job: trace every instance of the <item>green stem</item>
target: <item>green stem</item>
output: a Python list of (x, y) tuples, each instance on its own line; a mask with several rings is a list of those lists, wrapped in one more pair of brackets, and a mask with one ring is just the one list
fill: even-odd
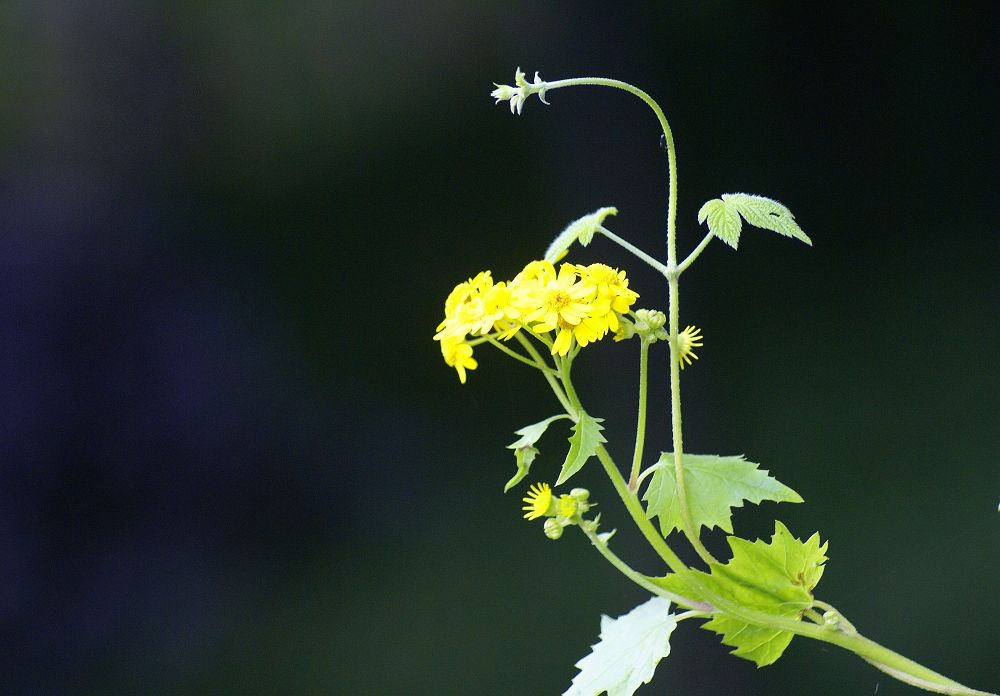
[[(555, 377), (549, 371), (545, 370), (542, 373), (556, 397), (566, 412), (575, 423), (579, 418), (578, 414), (570, 403)], [(530, 341), (518, 332), (515, 336), (529, 354), (537, 362), (539, 366), (544, 365), (544, 360)]]
[(610, 479), (615, 489), (633, 520), (650, 545), (672, 571), (681, 574), (691, 574), (690, 570), (672, 550), (647, 517), (635, 493), (629, 490), (625, 481), (613, 460), (603, 445), (598, 445), (596, 452), (598, 458)]
[(659, 261), (632, 244), (601, 226), (596, 230), (606, 237), (624, 248), (634, 255), (639, 258), (658, 271), (666, 277), (668, 272), (668, 268)]
[(489, 344), (500, 350), (511, 357), (525, 364), (555, 376), (557, 372), (551, 368), (523, 356), (503, 344), (491, 335), (488, 339)]
[(625, 576), (641, 587), (652, 593), (669, 599), (675, 604), (687, 607), (696, 607), (698, 615), (702, 615), (711, 608), (703, 604), (676, 594), (667, 590), (653, 582), (646, 576), (639, 573), (632, 568), (611, 551), (606, 540), (602, 540), (597, 533), (580, 525), (581, 532), (583, 531), (602, 556)]
[(640, 363), (638, 407), (638, 419), (632, 465), (628, 485), (629, 491), (636, 492), (638, 488), (638, 479), (643, 453), (645, 437), (647, 409), (649, 341), (640, 340)]
[(556, 360), (559, 367), (559, 372), (562, 384), (570, 403), (573, 407), (577, 416), (584, 410), (571, 380), (571, 373), (572, 359), (567, 356)]
[(707, 246), (714, 236), (710, 231), (689, 255), (685, 260), (678, 265), (677, 270), (677, 274), (679, 275), (685, 271), (698, 257)]

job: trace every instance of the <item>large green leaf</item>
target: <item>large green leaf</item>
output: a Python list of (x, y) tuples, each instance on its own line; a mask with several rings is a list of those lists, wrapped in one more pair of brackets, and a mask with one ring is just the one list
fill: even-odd
[(600, 424), (604, 419), (596, 419), (581, 411), (580, 419), (573, 427), (573, 435), (569, 438), (570, 448), (559, 475), (556, 486), (561, 485), (579, 470), (596, 452), (598, 446), (606, 441), (600, 431), (604, 429)]
[(529, 472), (531, 464), (539, 452), (534, 446), (544, 433), (548, 427), (553, 421), (570, 417), (565, 414), (557, 415), (515, 431), (516, 434), (521, 436), (518, 440), (506, 447), (515, 451), (517, 470), (513, 477), (507, 482), (504, 488), (505, 493), (512, 487), (525, 478)]
[[(730, 536), (728, 540), (734, 557), (726, 564), (711, 563), (709, 575), (697, 570), (683, 576), (672, 574), (654, 581), (669, 590), (693, 599), (711, 604), (714, 596), (742, 607), (784, 618), (801, 619), (802, 613), (812, 606), (813, 590), (823, 574), (827, 543), (820, 544), (818, 532), (804, 542), (794, 537), (782, 523), (776, 521), (774, 534), (770, 543), (760, 540), (753, 542)], [(723, 643), (735, 648), (733, 654), (755, 662), (759, 667), (773, 663), (781, 656), (795, 634), (785, 631), (748, 622), (719, 609), (703, 627), (721, 634)]]
[(720, 199), (713, 199), (703, 204), (698, 213), (698, 219), (699, 223), (707, 222), (710, 232), (715, 236), (733, 248), (737, 250), (742, 224), (740, 217), (736, 209), (725, 201)]
[(651, 680), (658, 662), (670, 652), (669, 638), (677, 624), (675, 615), (669, 613), (670, 601), (661, 597), (654, 597), (617, 619), (602, 615), (600, 641), (592, 647), (592, 652), (575, 664), (580, 670), (563, 696), (596, 696), (605, 692), (610, 696), (630, 696), (643, 684)]
[[(770, 476), (766, 470), (760, 470), (757, 464), (747, 461), (740, 456), (727, 456), (683, 454), (684, 480), (691, 517), (696, 528), (717, 526), (728, 533), (732, 533), (732, 507), (742, 507), (744, 500), (756, 504), (766, 500), (781, 502), (803, 502), (799, 494)], [(683, 529), (679, 504), (673, 453), (662, 453), (643, 498), (647, 503), (647, 517), (658, 516), (661, 531), (665, 537), (675, 529)]]
[(800, 228), (790, 210), (782, 204), (772, 199), (763, 196), (740, 193), (722, 194), (722, 200), (728, 205), (736, 209), (748, 223), (756, 227), (773, 231), (783, 235), (798, 239), (811, 246), (811, 240)]

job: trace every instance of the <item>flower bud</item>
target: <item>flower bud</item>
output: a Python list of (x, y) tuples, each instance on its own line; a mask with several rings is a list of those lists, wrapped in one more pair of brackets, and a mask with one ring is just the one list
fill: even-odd
[(543, 527), (545, 535), (550, 539), (555, 540), (559, 539), (563, 535), (564, 525), (554, 518), (547, 518)]

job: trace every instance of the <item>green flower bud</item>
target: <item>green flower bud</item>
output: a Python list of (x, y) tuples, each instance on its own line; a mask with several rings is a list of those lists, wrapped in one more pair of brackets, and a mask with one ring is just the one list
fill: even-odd
[(563, 534), (564, 528), (563, 524), (554, 518), (549, 518), (545, 520), (543, 529), (545, 534), (549, 539), (556, 540), (560, 538)]

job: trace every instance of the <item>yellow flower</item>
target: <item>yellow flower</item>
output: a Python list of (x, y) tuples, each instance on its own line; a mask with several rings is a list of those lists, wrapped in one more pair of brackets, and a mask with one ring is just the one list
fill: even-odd
[(524, 519), (533, 520), (545, 516), (549, 511), (552, 506), (553, 500), (552, 492), (550, 486), (545, 483), (536, 483), (530, 488), (527, 496), (523, 498), (523, 502), (528, 504), (522, 508), (526, 512)]
[(574, 326), (584, 319), (590, 311), (589, 300), (593, 297), (594, 289), (579, 282), (574, 267), (569, 264), (564, 264), (555, 278), (540, 278), (535, 293), (536, 309), (525, 316), (527, 322), (539, 322), (534, 328), (538, 333), (556, 330), (560, 320)]
[(683, 371), (685, 364), (689, 365), (692, 364), (692, 360), (697, 360), (698, 356), (693, 352), (693, 348), (699, 348), (703, 346), (701, 330), (696, 327), (690, 325), (677, 335), (677, 348), (678, 360)]
[(447, 365), (455, 368), (462, 384), (466, 383), (466, 370), (475, 370), (479, 364), (472, 356), (473, 350), (472, 346), (465, 342), (464, 337), (458, 338), (450, 336), (445, 336), (440, 340), (442, 355)]
[[(617, 332), (619, 327), (619, 316), (626, 313), (639, 297), (638, 293), (628, 288), (628, 281), (625, 272), (600, 263), (595, 263), (588, 266), (577, 266), (576, 270), (580, 276), (582, 284), (593, 287), (595, 291), (595, 296), (592, 302), (592, 308), (588, 321), (590, 331), (595, 337), (590, 340), (598, 340), (609, 332)], [(587, 345), (582, 340), (580, 345)]]
[(558, 515), (565, 518), (572, 518), (577, 513), (578, 507), (578, 501), (570, 495), (561, 495), (557, 502), (557, 507)]

